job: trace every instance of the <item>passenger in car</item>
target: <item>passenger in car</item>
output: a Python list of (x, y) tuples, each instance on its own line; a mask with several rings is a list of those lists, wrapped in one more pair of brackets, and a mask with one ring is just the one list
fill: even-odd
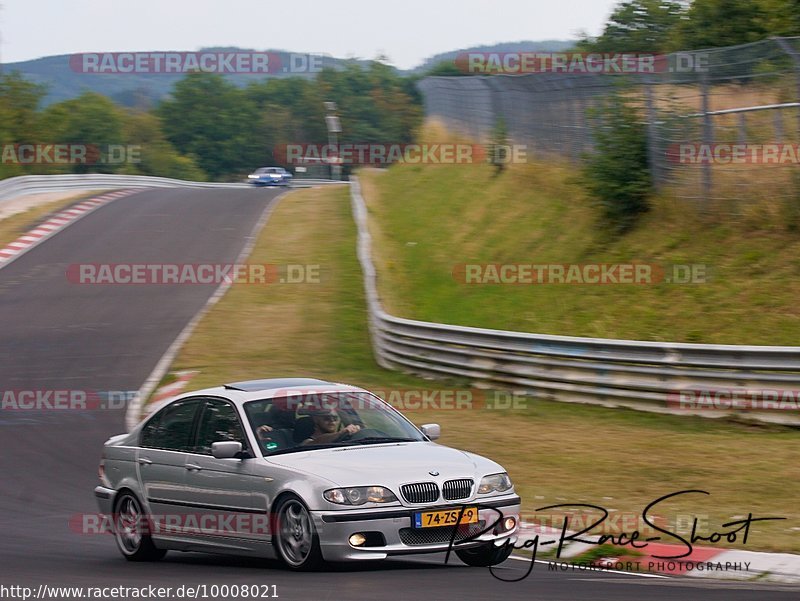
[(310, 436), (302, 441), (301, 445), (305, 446), (317, 444), (325, 444), (338, 441), (356, 433), (361, 429), (361, 425), (351, 424), (341, 428), (341, 418), (335, 410), (329, 409), (321, 409), (310, 413), (314, 425), (314, 429)]

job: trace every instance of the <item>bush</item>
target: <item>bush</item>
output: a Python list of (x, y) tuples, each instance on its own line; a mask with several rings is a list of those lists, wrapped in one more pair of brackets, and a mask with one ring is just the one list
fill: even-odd
[(595, 144), (594, 151), (587, 159), (583, 174), (585, 185), (602, 210), (606, 224), (618, 233), (623, 232), (634, 225), (639, 215), (648, 210), (652, 184), (648, 160), (647, 131), (637, 102), (618, 91), (609, 96), (598, 109), (593, 110), (589, 117), (592, 124)]
[(504, 170), (509, 159), (508, 155), (509, 149), (508, 132), (505, 120), (500, 116), (496, 121), (492, 132), (490, 146), (489, 162), (496, 168), (496, 175), (501, 174)]

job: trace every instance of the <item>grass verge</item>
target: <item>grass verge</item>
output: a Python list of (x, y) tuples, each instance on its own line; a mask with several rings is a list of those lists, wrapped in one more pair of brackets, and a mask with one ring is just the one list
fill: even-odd
[[(800, 235), (781, 226), (778, 200), (751, 207), (748, 215), (704, 216), (694, 207), (669, 197), (655, 198), (653, 208), (630, 233), (612, 238), (597, 222), (597, 215), (570, 166), (545, 163), (513, 166), (498, 176), (489, 165), (400, 165), (385, 171), (365, 171), (362, 175), (364, 194), (369, 210), (382, 298), (389, 313), (428, 321), (550, 334), (660, 341), (732, 344), (796, 345), (800, 334)], [(647, 263), (672, 273), (673, 265), (700, 265), (706, 275), (700, 283), (605, 284), (552, 284), (520, 285), (489, 283), (466, 284), (456, 266), (468, 264), (620, 264)]]
[[(442, 443), (486, 455), (506, 466), (524, 500), (524, 511), (567, 501), (602, 505), (618, 516), (639, 516), (646, 505), (659, 496), (682, 489), (699, 488), (712, 492), (710, 497), (695, 496), (660, 506), (659, 516), (699, 515), (701, 532), (752, 511), (756, 516), (784, 516), (788, 521), (759, 523), (752, 527), (747, 549), (800, 552), (800, 541), (792, 528), (800, 527), (800, 468), (796, 460), (799, 448), (796, 430), (774, 426), (762, 426), (530, 400), (525, 408), (504, 411), (484, 409), (404, 411), (416, 423), (440, 422), (443, 429)], [(321, 283), (272, 285), (267, 287), (235, 285), (204, 318), (173, 364), (173, 370), (200, 370), (190, 387), (197, 388), (243, 379), (298, 375), (328, 378), (378, 390), (446, 391), (461, 387), (459, 383), (433, 382), (383, 370), (374, 363), (369, 341), (362, 277), (355, 252), (356, 231), (351, 217), (348, 190), (340, 187), (296, 191), (282, 200), (261, 235), (249, 260), (254, 263), (321, 265)]]

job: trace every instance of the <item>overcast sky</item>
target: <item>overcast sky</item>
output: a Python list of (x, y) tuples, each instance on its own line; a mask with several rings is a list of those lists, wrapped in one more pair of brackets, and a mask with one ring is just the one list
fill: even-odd
[(258, 50), (277, 49), (301, 52), (323, 52), (339, 57), (373, 58), (385, 53), (396, 67), (411, 68), (435, 53), (471, 46), (523, 40), (572, 39), (581, 28), (596, 36), (617, 0), (402, 0), (389, 3), (378, 0), (315, 0), (276, 2), (265, 0), (0, 0), (0, 59), (4, 64), (48, 55), (93, 52), (167, 50), (194, 50), (210, 46), (239, 46)]

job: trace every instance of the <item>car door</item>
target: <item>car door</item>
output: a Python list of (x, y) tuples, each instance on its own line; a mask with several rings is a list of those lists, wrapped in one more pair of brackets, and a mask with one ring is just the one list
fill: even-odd
[(153, 416), (143, 428), (137, 453), (138, 473), (144, 495), (157, 536), (181, 533), (186, 514), (191, 510), (189, 503), (190, 499), (185, 482), (187, 456), (193, 445), (197, 418), (203, 402), (195, 397), (173, 402)]
[(241, 442), (245, 452), (254, 457), (255, 453), (250, 447), (237, 410), (231, 402), (217, 398), (206, 398), (198, 422), (196, 438), (193, 450), (187, 457), (186, 468), (186, 487), (193, 500), (201, 526), (199, 536), (207, 542), (225, 546), (238, 547), (246, 540), (264, 540), (268, 532), (268, 522), (266, 513), (255, 509), (253, 490), (265, 482), (256, 475), (256, 459), (217, 459), (213, 457), (211, 447), (214, 442), (231, 441)]

